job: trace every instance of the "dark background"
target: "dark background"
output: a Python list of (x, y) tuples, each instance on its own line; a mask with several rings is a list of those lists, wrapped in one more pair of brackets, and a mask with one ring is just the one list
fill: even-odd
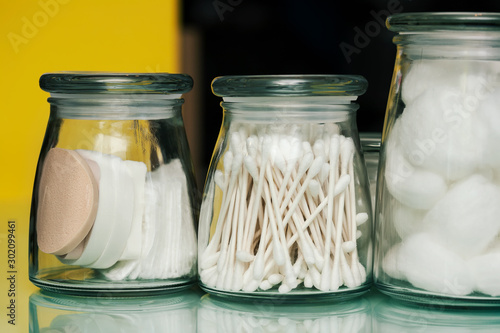
[[(224, 75), (265, 74), (361, 74), (369, 81), (368, 92), (357, 100), (361, 106), (357, 115), (359, 131), (382, 131), (385, 109), (394, 63), (396, 49), (392, 41), (393, 33), (380, 23), (376, 16), (385, 19), (392, 9), (399, 12), (453, 11), (473, 11), (500, 12), (500, 1), (475, 0), (471, 1), (407, 0), (355, 0), (349, 1), (287, 0), (184, 0), (183, 5), (183, 27), (196, 30), (200, 37), (199, 77), (195, 82), (201, 105), (199, 134), (202, 138), (201, 161), (201, 174), (206, 171), (218, 134), (222, 118), (222, 111), (219, 105), (221, 99), (211, 94), (210, 85), (213, 78)], [(367, 40), (356, 40), (357, 31), (364, 31), (371, 29)], [(348, 45), (358, 49), (346, 57), (340, 47)]]

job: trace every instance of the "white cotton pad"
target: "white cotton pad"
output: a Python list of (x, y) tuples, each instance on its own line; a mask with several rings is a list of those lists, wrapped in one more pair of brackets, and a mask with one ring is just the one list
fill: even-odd
[[(116, 195), (117, 200), (113, 203), (116, 211), (116, 215), (115, 224), (111, 232), (111, 236), (106, 246), (101, 255), (95, 262), (91, 263), (88, 267), (101, 269), (110, 267), (118, 261), (125, 249), (129, 245), (127, 242), (130, 237), (134, 216), (135, 218), (135, 204), (138, 200), (134, 198), (138, 193), (135, 192), (135, 186), (145, 182), (146, 165), (142, 162), (130, 161), (122, 161), (119, 170), (115, 173), (117, 181), (115, 191), (120, 194)], [(133, 251), (137, 253), (140, 252), (140, 243), (139, 248)], [(136, 245), (130, 245), (131, 247)]]
[(457, 88), (442, 86), (426, 91), (405, 108), (400, 118), (400, 127), (398, 135), (398, 141), (401, 145), (403, 155), (413, 166), (418, 167), (437, 173), (447, 180), (453, 181), (471, 174), (479, 166), (484, 147), (481, 136), (477, 130), (479, 121), (474, 113), (464, 111), (460, 106), (464, 97)]
[(87, 162), (75, 151), (59, 148), (51, 148), (45, 158), (39, 185), (37, 219), (36, 227), (37, 231), (37, 243), (41, 251), (57, 255), (64, 255), (73, 250), (82, 242), (92, 228), (98, 209), (99, 196), (98, 185)]
[(500, 231), (500, 187), (493, 184), (481, 175), (473, 175), (453, 186), (448, 192), (428, 213), (424, 219), (424, 223), (430, 225), (432, 234), (446, 247), (465, 258), (475, 256), (486, 249)]
[(385, 157), (386, 155), (385, 172), (385, 181), (388, 189), (395, 199), (407, 206), (416, 209), (429, 209), (446, 193), (447, 185), (442, 177), (438, 174), (414, 166), (407, 161), (402, 153), (401, 147), (398, 143), (401, 135), (400, 127), (401, 121), (399, 118), (395, 124), (386, 144)]
[(125, 161), (125, 165), (128, 167), (133, 179), (134, 205), (133, 203), (134, 210), (133, 212), (131, 229), (127, 240), (125, 249), (121, 255), (119, 260), (126, 260), (137, 259), (141, 256), (142, 240), (142, 225), (144, 210), (144, 189), (145, 185), (147, 168), (145, 164), (141, 162), (129, 161)]
[(475, 290), (482, 293), (493, 296), (500, 296), (500, 249), (496, 252), (492, 252), (480, 255), (469, 260), (467, 264), (475, 279)]
[(473, 277), (465, 261), (459, 256), (435, 241), (430, 234), (421, 233), (409, 237), (402, 242), (399, 251), (398, 260), (399, 268), (410, 283), (416, 287), (426, 290), (439, 293), (455, 295), (467, 295), (473, 291), (474, 283)]
[(399, 236), (403, 239), (409, 236), (417, 233), (422, 232), (427, 230), (429, 226), (423, 222), (427, 211), (414, 209), (403, 205), (395, 204), (391, 206), (392, 212), (392, 221), (395, 229)]
[(117, 192), (116, 190), (120, 181), (118, 174), (122, 168), (120, 166), (123, 161), (118, 157), (112, 155), (108, 155), (98, 152), (82, 150), (76, 151), (85, 158), (96, 162), (99, 166), (100, 171), (99, 190), (99, 206), (93, 228), (85, 240), (85, 247), (80, 257), (75, 260), (64, 259), (60, 258), (61, 262), (67, 264), (85, 266), (91, 264), (101, 256), (103, 251), (112, 235), (112, 231), (116, 221), (118, 212), (116, 210), (115, 203), (120, 201), (120, 196), (125, 194)]

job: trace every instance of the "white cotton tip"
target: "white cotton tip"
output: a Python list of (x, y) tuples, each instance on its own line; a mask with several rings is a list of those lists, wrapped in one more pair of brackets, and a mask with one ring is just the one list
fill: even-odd
[(330, 269), (325, 269), (327, 270), (323, 270), (321, 274), (320, 286), (320, 290), (323, 291), (328, 291), (330, 290), (330, 286), (331, 280), (330, 282), (331, 273)]
[(260, 279), (258, 280), (251, 280), (247, 285), (246, 283), (243, 287), (243, 291), (248, 292), (252, 292), (256, 291), (259, 287), (260, 283)]
[(231, 151), (227, 151), (224, 156), (224, 161), (223, 159), (224, 166), (224, 170), (226, 173), (230, 171), (228, 170), (231, 170), (231, 168), (233, 160), (233, 154)]
[(362, 231), (361, 230), (357, 230), (356, 233), (356, 239), (359, 239), (362, 235)]
[(214, 174), (214, 181), (215, 183), (220, 189), (224, 191), (225, 189), (224, 175), (222, 171), (218, 170), (216, 170)]
[(281, 151), (277, 150), (274, 155), (274, 165), (283, 173), (285, 173), (287, 168), (286, 162)]
[(265, 280), (261, 282), (259, 286), (259, 289), (263, 290), (263, 291), (271, 289), (274, 286), (267, 280)]
[(313, 287), (313, 283), (311, 275), (308, 273), (307, 273), (304, 279), (304, 287), (308, 288), (312, 288)]
[(342, 248), (345, 253), (349, 253), (353, 251), (356, 247), (356, 243), (353, 241), (346, 241), (342, 243)]
[(320, 272), (314, 267), (311, 267), (309, 270), (309, 275), (310, 275), (314, 286), (316, 286), (319, 290), (319, 287), (321, 284), (322, 277)]
[(430, 226), (430, 232), (446, 247), (465, 258), (477, 255), (484, 251), (500, 232), (500, 187), (492, 183), (481, 175), (473, 175), (468, 178), (454, 185), (446, 194), (425, 216), (423, 223)]
[(242, 149), (243, 149), (243, 145), (240, 134), (239, 132), (232, 132), (230, 138), (230, 148), (234, 154), (241, 153)]
[(291, 287), (286, 284), (281, 284), (279, 288), (278, 289), (279, 293), (287, 293), (291, 291)]
[(313, 151), (315, 156), (317, 157), (322, 156), (324, 157), (325, 155), (325, 144), (323, 140), (321, 139), (318, 140), (317, 139), (313, 146)]
[(394, 197), (398, 201), (407, 206), (417, 209), (429, 209), (447, 192), (447, 185), (443, 177), (435, 173), (413, 166), (405, 159), (401, 153), (401, 148), (396, 144), (397, 136), (395, 130), (388, 139), (386, 154), (385, 182), (389, 191)]
[(315, 246), (314, 245), (313, 250), (315, 257), (316, 261), (315, 266), (321, 271), (323, 268), (325, 260), (324, 260), (323, 256)]
[(301, 247), (305, 262), (309, 265), (313, 265), (316, 263), (316, 259), (313, 251), (311, 247), (308, 243), (307, 241), (303, 241)]
[(279, 274), (271, 274), (268, 279), (269, 282), (273, 285), (275, 285), (283, 281), (284, 277), (283, 275)]
[(233, 174), (238, 172), (242, 165), (243, 157), (244, 156), (240, 153), (234, 155), (233, 160), (231, 167), (231, 171)]
[(285, 158), (289, 156), (291, 149), (291, 144), (289, 140), (283, 137), (279, 139), (279, 146), (280, 150)]
[(318, 181), (314, 179), (312, 179), (309, 183), (308, 189), (310, 194), (315, 198), (319, 196), (320, 189), (320, 185)]
[(398, 267), (410, 283), (416, 287), (426, 290), (439, 293), (454, 295), (467, 295), (473, 291), (474, 283), (474, 279), (465, 262), (462, 258), (435, 241), (431, 235), (425, 233), (421, 233), (409, 237), (401, 244), (398, 257)]
[(263, 141), (261, 145), (261, 148), (263, 161), (267, 161), (271, 155), (272, 149), (272, 138), (268, 136), (266, 136)]
[(392, 212), (392, 223), (395, 229), (399, 236), (403, 239), (407, 238), (407, 237), (417, 233), (427, 231), (429, 228), (429, 223), (424, 223), (424, 218), (428, 210), (419, 210), (395, 203), (391, 206), (393, 211)]
[(245, 251), (237, 251), (236, 253), (236, 257), (239, 261), (244, 262), (250, 262), (254, 260), (255, 256)]
[(202, 261), (201, 259), (200, 265), (201, 269), (208, 269), (216, 265), (220, 254), (220, 252), (216, 252), (216, 253), (208, 255), (204, 255)]
[(307, 266), (301, 266), (301, 268), (298, 273), (297, 276), (297, 277), (299, 280), (303, 280), (307, 274), (308, 270), (307, 271)]
[(356, 221), (356, 225), (359, 226), (363, 224), (367, 221), (369, 217), (367, 213), (363, 212), (357, 214), (355, 219)]
[(348, 174), (343, 174), (339, 179), (337, 183), (335, 184), (334, 195), (335, 196), (345, 191), (349, 185), (349, 184), (351, 180), (351, 176)]
[(320, 173), (319, 177), (321, 184), (324, 184), (327, 179), (328, 179), (330, 166), (329, 163), (324, 163), (322, 167), (322, 169)]
[(253, 158), (249, 156), (245, 156), (243, 160), (245, 167), (248, 172), (255, 181), (257, 181), (259, 178), (259, 173), (257, 167)]
[(321, 171), (324, 164), (324, 157), (322, 156), (317, 156), (319, 157), (315, 158), (310, 167), (308, 171), (308, 177), (312, 178), (314, 177)]
[(254, 158), (256, 157), (259, 149), (258, 148), (259, 141), (255, 135), (251, 135), (253, 136), (248, 137), (246, 141), (246, 146), (248, 153), (248, 155)]
[(309, 153), (307, 152), (313, 153), (313, 151), (311, 146), (309, 142), (307, 141), (303, 141), (302, 144), (302, 148), (305, 153)]
[(264, 274), (264, 257), (262, 253), (258, 253), (256, 257), (255, 258), (254, 265), (253, 276), (255, 280), (261, 280)]
[(280, 266), (284, 265), (286, 260), (281, 245), (280, 241), (276, 239), (273, 239), (272, 244), (273, 242), (273, 257), (277, 265)]
[(362, 283), (366, 281), (366, 278), (367, 276), (365, 267), (358, 261), (357, 263), (359, 275), (360, 277), (360, 282)]
[(293, 270), (292, 264), (288, 261), (285, 264), (285, 280), (287, 284), (291, 286), (295, 283), (296, 279), (296, 276)]
[(471, 259), (467, 263), (468, 267), (474, 278), (475, 282), (475, 290), (488, 295), (496, 297), (500, 296), (500, 252), (493, 252), (480, 255)]
[(309, 152), (307, 152), (302, 158), (299, 165), (298, 172), (299, 175), (303, 175), (310, 167), (314, 160), (314, 156), (313, 153)]

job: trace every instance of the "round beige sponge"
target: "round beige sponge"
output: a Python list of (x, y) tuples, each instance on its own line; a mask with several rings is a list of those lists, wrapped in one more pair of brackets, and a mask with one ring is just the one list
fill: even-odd
[(88, 164), (83, 157), (74, 151), (60, 148), (51, 148), (44, 161), (39, 185), (37, 219), (36, 225), (38, 246), (42, 252), (58, 255), (65, 255), (77, 247), (91, 230), (96, 216), (99, 197), (98, 184)]

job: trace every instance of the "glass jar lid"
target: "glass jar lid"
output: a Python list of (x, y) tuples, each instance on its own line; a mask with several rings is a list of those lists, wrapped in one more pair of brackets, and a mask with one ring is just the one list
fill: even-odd
[(323, 96), (357, 96), (362, 95), (366, 91), (368, 84), (364, 77), (356, 75), (256, 75), (248, 76), (243, 75), (239, 76), (224, 76), (215, 78), (212, 83), (212, 88), (214, 95), (222, 97), (236, 97), (295, 97), (312, 96), (316, 97)]
[(387, 20), (387, 26), (389, 30), (396, 32), (422, 32), (450, 30), (485, 31), (500, 30), (500, 13), (485, 13), (463, 12), (420, 12), (418, 13), (401, 13), (390, 16)]
[(122, 73), (100, 72), (59, 72), (43, 74), (40, 79), (40, 86), (42, 90), (52, 93), (73, 94), (175, 94), (179, 95), (191, 91), (193, 84), (193, 80), (189, 75), (183, 74), (157, 73)]

